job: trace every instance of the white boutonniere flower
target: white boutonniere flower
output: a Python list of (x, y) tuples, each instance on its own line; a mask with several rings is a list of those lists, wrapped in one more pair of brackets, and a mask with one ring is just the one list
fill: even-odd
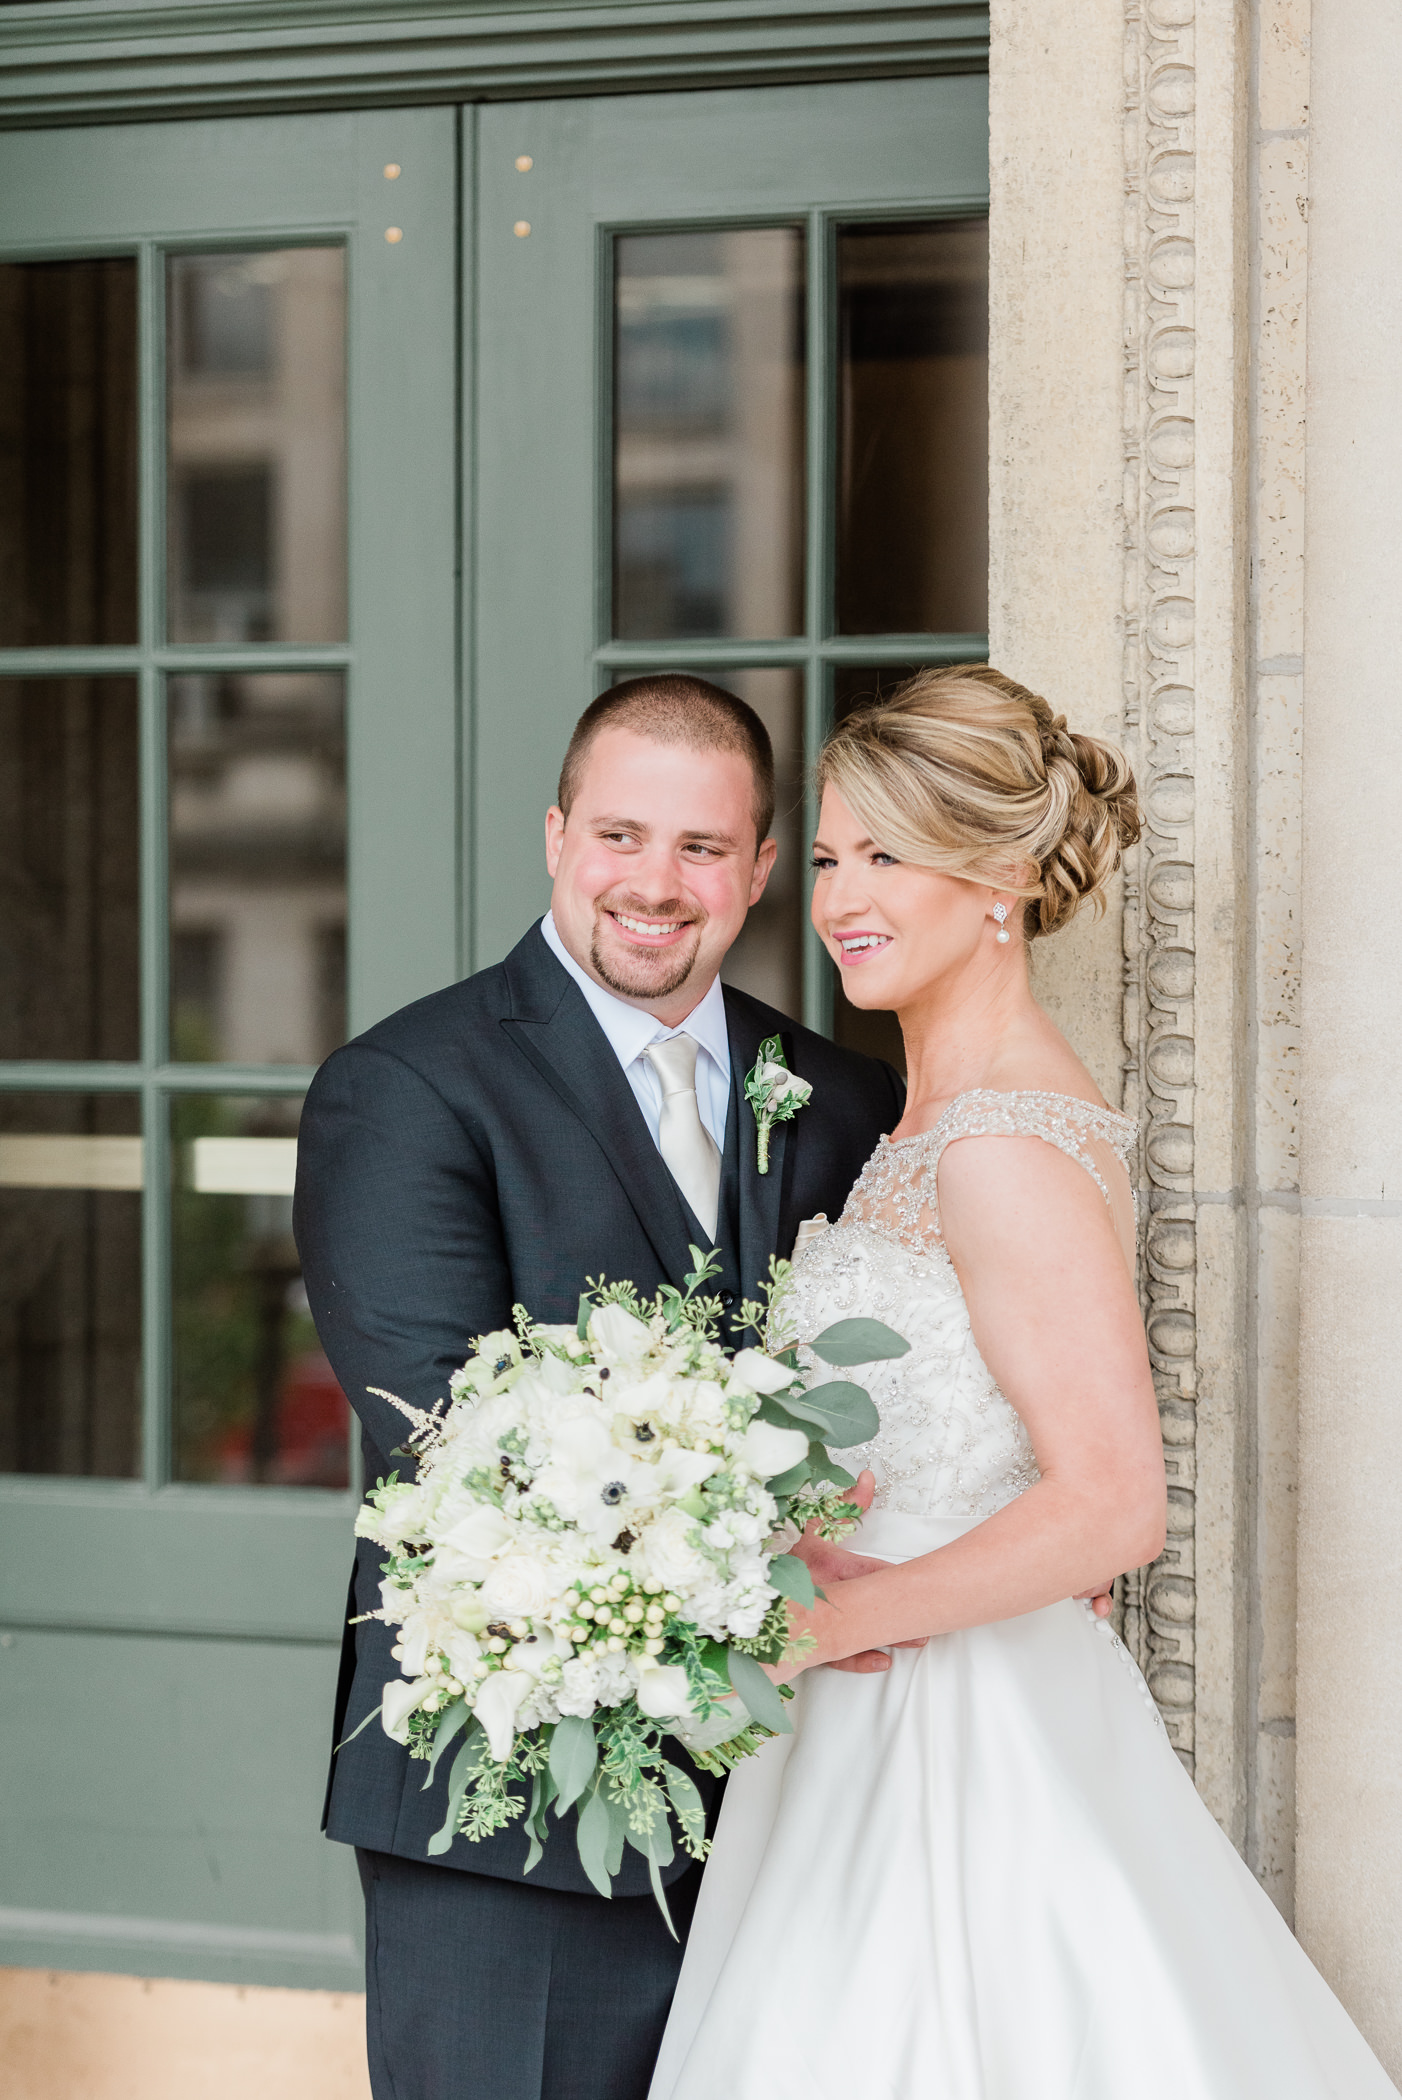
[(761, 1043), (756, 1063), (745, 1079), (745, 1095), (752, 1108), (757, 1123), (757, 1167), (760, 1174), (768, 1173), (770, 1132), (774, 1123), (791, 1120), (800, 1108), (806, 1105), (812, 1093), (811, 1083), (792, 1073), (787, 1065), (779, 1036), (772, 1036)]

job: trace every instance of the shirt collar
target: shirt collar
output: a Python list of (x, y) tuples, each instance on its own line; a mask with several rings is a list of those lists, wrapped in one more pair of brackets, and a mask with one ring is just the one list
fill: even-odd
[(547, 946), (579, 987), (622, 1066), (626, 1069), (651, 1042), (686, 1032), (709, 1055), (724, 1078), (729, 1078), (729, 1048), (723, 990), (719, 977), (713, 980), (704, 997), (684, 1020), (671, 1029), (646, 1012), (616, 996), (592, 979), (565, 947), (549, 911), (539, 924)]

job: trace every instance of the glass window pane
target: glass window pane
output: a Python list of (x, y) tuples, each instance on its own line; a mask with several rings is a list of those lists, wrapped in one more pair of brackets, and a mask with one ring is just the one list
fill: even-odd
[(176, 1060), (315, 1064), (345, 1038), (346, 846), (344, 681), (339, 673), (211, 674), (174, 677), (169, 682), (171, 1015), (171, 1053)]
[(339, 246), (168, 258), (168, 624), (171, 640), (184, 642), (333, 642), (346, 636), (345, 253)]
[(133, 1095), (0, 1094), (0, 1472), (128, 1479), (140, 1471), (142, 1144), (139, 1099)]
[(982, 633), (987, 626), (987, 224), (980, 219), (846, 228), (839, 237), (839, 467), (836, 592), (839, 633)]
[(344, 1488), (348, 1483), (349, 1409), (316, 1339), (292, 1234), (292, 1196), (300, 1100), (188, 1095), (173, 1101), (173, 1469), (177, 1480)]
[(133, 257), (0, 264), (0, 647), (131, 643), (137, 639), (137, 293)]
[(621, 235), (615, 243), (615, 338), (614, 633), (628, 639), (723, 635), (765, 638), (802, 632), (804, 463), (804, 238), (801, 228)]
[(0, 679), (0, 1059), (135, 1059), (139, 1054), (138, 929), (139, 841), (137, 687), (132, 679), (36, 679)]

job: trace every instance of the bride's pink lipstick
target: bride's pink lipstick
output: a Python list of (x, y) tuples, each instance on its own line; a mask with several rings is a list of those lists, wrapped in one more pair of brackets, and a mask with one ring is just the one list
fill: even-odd
[(839, 967), (850, 968), (885, 950), (892, 942), (893, 936), (868, 929), (851, 929), (829, 936), (837, 945)]

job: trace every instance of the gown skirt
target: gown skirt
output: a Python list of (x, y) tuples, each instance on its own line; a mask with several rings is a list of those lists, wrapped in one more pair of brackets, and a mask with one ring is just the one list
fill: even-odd
[[(1397, 2100), (1394, 2085), (1197, 1795), (1128, 1650), (1087, 1605), (1066, 1601), (1009, 1621), (935, 1638), (922, 1650), (895, 1650), (890, 1671), (877, 1677), (815, 1669), (798, 1680), (793, 1735), (772, 1740), (730, 1778), (649, 2100)], [(894, 1563), (930, 1551), (976, 1522), (873, 1511), (853, 1546)]]

